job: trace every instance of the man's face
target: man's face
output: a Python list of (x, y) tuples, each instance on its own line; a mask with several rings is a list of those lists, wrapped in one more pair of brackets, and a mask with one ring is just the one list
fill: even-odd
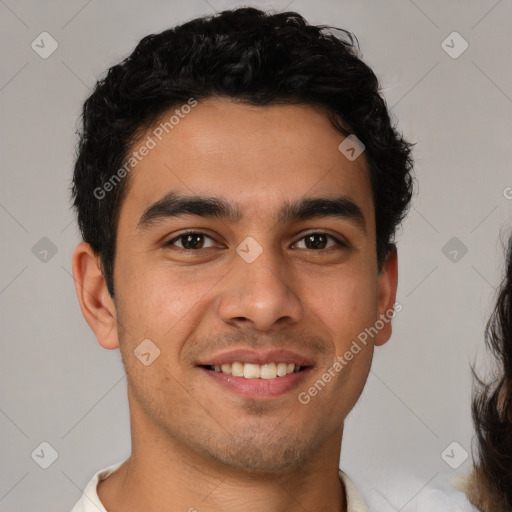
[[(365, 155), (351, 162), (337, 148), (345, 137), (334, 129), (323, 112), (310, 106), (250, 106), (213, 98), (197, 105), (161, 142), (149, 131), (133, 149), (137, 150), (149, 134), (157, 143), (132, 171), (130, 187), (120, 210), (114, 276), (117, 324), (111, 335), (117, 337), (128, 378), (134, 435), (158, 435), (188, 453), (239, 468), (273, 471), (299, 464), (340, 440), (343, 421), (360, 395), (369, 372), (374, 344), (385, 342), (391, 333), (387, 327), (365, 346), (305, 405), (298, 399), (299, 393), (308, 391), (349, 348), (357, 336), (393, 304), (396, 284), (391, 274), (377, 274), (374, 211)], [(271, 350), (286, 349), (308, 360), (307, 369), (294, 375), (255, 380), (219, 373), (203, 366), (218, 360), (218, 356), (237, 349), (247, 349), (257, 357)], [(133, 354), (142, 341), (149, 339), (161, 352), (147, 367)], [(173, 195), (169, 207), (147, 210), (169, 193)], [(274, 363), (287, 362), (296, 356), (275, 354)], [(251, 356), (239, 355), (226, 358), (243, 363)], [(349, 207), (351, 201), (361, 210), (362, 219)]]

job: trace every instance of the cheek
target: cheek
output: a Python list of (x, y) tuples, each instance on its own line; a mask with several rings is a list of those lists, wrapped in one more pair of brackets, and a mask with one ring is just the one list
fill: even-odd
[(124, 319), (129, 330), (139, 338), (149, 338), (162, 347), (172, 348), (179, 351), (183, 342), (197, 326), (199, 321), (204, 315), (219, 278), (217, 275), (209, 274), (184, 267), (171, 270), (169, 265), (161, 262), (152, 266), (147, 265), (139, 271), (134, 273), (134, 278), (127, 281), (122, 292), (127, 298)]
[(341, 275), (342, 274), (326, 276), (321, 279), (313, 280), (314, 284), (305, 295), (308, 299), (308, 308), (318, 320), (326, 326), (335, 340), (335, 345), (348, 343), (362, 331), (374, 322), (377, 314), (377, 298), (376, 283), (366, 274)]

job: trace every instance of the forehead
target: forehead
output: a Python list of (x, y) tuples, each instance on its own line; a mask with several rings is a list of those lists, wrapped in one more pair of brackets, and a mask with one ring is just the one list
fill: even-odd
[(361, 207), (371, 228), (373, 213), (373, 204), (367, 166), (364, 155), (350, 162), (337, 148), (346, 137), (333, 127), (324, 109), (308, 105), (283, 105), (253, 106), (221, 98), (200, 102), (187, 113), (170, 119), (179, 106), (168, 112), (135, 143), (131, 151), (138, 151), (143, 146), (151, 147), (134, 167), (130, 174), (130, 184), (121, 209), (120, 223), (125, 220), (135, 225), (141, 213), (169, 191), (190, 195), (195, 194), (221, 197), (237, 203), (243, 211), (260, 216), (265, 214), (274, 215), (283, 204), (303, 197), (343, 195), (351, 198)]

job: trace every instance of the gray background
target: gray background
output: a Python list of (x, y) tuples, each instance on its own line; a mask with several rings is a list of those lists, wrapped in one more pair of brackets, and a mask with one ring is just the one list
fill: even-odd
[[(457, 441), (452, 461), (471, 451), (472, 431), (470, 412), (471, 377), (469, 363), (476, 358), (482, 371), (488, 363), (483, 344), (483, 332), (502, 270), (503, 251), (499, 240), (510, 233), (512, 202), (511, 143), (512, 72), (510, 66), (512, 5), (511, 1), (380, 1), (288, 0), (250, 5), (298, 11), (312, 23), (333, 25), (354, 31), (360, 42), (364, 58), (379, 76), (387, 102), (405, 135), (415, 142), (417, 189), (412, 210), (399, 235), (399, 298), (404, 310), (395, 317), (392, 340), (377, 350), (365, 391), (346, 423), (341, 464), (368, 499), (391, 488), (386, 476), (405, 474), (416, 483), (390, 510), (412, 510), (413, 501), (442, 475), (469, 471), (470, 459), (452, 470), (440, 455), (450, 443)], [(0, 219), (3, 245), (0, 284), (2, 339), (0, 410), (0, 511), (69, 511), (93, 473), (130, 455), (126, 382), (118, 351), (102, 350), (80, 313), (71, 273), (71, 255), (80, 238), (68, 203), (79, 110), (99, 75), (132, 51), (140, 38), (196, 16), (241, 4), (233, 1), (56, 1), (48, 2), (0, 0), (0, 20), (3, 56), (0, 81), (2, 184), (0, 191)], [(58, 452), (58, 459), (47, 469), (42, 469), (30, 455), (45, 440)], [(58, 50), (44, 60), (30, 46), (43, 30), (58, 42)], [(455, 30), (470, 44), (466, 51), (454, 60), (440, 45)], [(50, 239), (58, 252), (40, 253), (47, 244)], [(453, 52), (461, 49), (460, 42), (448, 40)], [(456, 260), (448, 253), (458, 244)]]

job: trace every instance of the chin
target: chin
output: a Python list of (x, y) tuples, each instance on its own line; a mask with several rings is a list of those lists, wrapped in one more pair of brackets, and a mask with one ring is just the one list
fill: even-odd
[(210, 456), (220, 463), (229, 467), (238, 469), (255, 475), (260, 474), (281, 474), (287, 470), (294, 470), (302, 466), (307, 459), (308, 452), (314, 452), (314, 448), (310, 445), (304, 447), (304, 440), (297, 440), (290, 436), (271, 442), (268, 435), (263, 433), (257, 441), (255, 437), (236, 440), (231, 444), (218, 451), (208, 450)]

